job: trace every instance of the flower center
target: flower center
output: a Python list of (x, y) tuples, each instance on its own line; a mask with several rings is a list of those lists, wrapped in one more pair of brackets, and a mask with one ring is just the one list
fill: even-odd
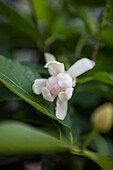
[(59, 92), (63, 92), (64, 91), (68, 88), (71, 88), (72, 86), (72, 78), (67, 74), (60, 73), (56, 76), (53, 76), (48, 79), (46, 83), (46, 86), (49, 90), (52, 95), (57, 96)]
[(59, 92), (63, 91), (64, 89), (58, 85), (58, 80), (56, 76), (53, 76), (49, 78), (46, 83), (46, 86), (49, 90), (52, 95), (57, 96)]

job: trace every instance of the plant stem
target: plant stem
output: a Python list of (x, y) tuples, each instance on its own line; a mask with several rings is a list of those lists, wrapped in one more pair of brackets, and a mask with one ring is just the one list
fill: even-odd
[(106, 6), (101, 18), (99, 29), (97, 37), (95, 41), (95, 42), (92, 54), (92, 60), (95, 61), (96, 60), (96, 56), (98, 51), (100, 40), (100, 38), (102, 30), (104, 27), (107, 21), (107, 16), (108, 18), (107, 14), (109, 11), (110, 13), (112, 9), (111, 8), (110, 2), (111, 4), (110, 0), (106, 0)]
[(79, 58), (83, 47), (87, 37), (87, 33), (85, 32), (83, 32), (79, 39), (77, 44), (76, 47), (75, 52), (76, 60), (80, 59)]
[(71, 144), (73, 144), (73, 139), (72, 132), (70, 130), (69, 135)]
[(96, 60), (96, 56), (98, 51), (100, 41), (100, 37), (101, 31), (100, 29), (97, 37), (98, 38), (96, 38), (93, 50), (92, 55), (92, 60), (95, 61)]
[(82, 152), (85, 150), (91, 141), (95, 136), (98, 132), (98, 130), (94, 128), (88, 135), (85, 141), (81, 150), (82, 150)]

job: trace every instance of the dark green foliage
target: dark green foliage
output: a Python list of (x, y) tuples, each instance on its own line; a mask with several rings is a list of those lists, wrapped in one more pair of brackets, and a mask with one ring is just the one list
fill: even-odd
[[(109, 102), (113, 103), (113, 0), (85, 0), (87, 1), (79, 0), (42, 0), (14, 1), (14, 5), (7, 5), (11, 3), (4, 0), (0, 0), (0, 82), (0, 143), (0, 164), (2, 165), (17, 160), (21, 160), (23, 168), (26, 161), (23, 160), (24, 156), (33, 163), (32, 158), (36, 158), (39, 162), (43, 169), (68, 169), (72, 170), (93, 169), (100, 169), (100, 167), (106, 170), (113, 170), (113, 143), (112, 130), (105, 135), (98, 134), (91, 142), (88, 147), (89, 148), (82, 153), (80, 149), (92, 128), (90, 117), (93, 111), (99, 106), (104, 103)], [(84, 74), (77, 78), (77, 83), (72, 97), (69, 102), (68, 112), (66, 118), (62, 121), (55, 117), (55, 103), (48, 102), (40, 95), (34, 94), (32, 87), (34, 80), (38, 78), (48, 78), (49, 75), (47, 71), (43, 66), (45, 65), (44, 52), (49, 52), (54, 54), (57, 60), (64, 63), (66, 70), (76, 61), (81, 58), (85, 57), (96, 61), (96, 65), (94, 69)], [(40, 158), (37, 158), (38, 154)], [(6, 119), (11, 119), (10, 121)]]

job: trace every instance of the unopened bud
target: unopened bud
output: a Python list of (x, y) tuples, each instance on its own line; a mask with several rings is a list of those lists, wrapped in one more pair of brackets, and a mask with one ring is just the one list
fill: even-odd
[(112, 128), (113, 122), (113, 104), (111, 103), (108, 103), (104, 104), (96, 109), (93, 113), (91, 117), (91, 121), (94, 127), (95, 128), (101, 132), (107, 132)]

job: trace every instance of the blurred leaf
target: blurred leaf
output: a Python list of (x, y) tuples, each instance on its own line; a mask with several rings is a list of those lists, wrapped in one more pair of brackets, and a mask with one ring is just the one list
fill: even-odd
[(50, 170), (54, 170), (53, 169), (55, 165), (55, 160), (53, 156), (54, 155), (44, 155), (40, 158), (42, 158), (41, 161), (41, 169), (44, 170), (48, 170), (46, 169)]
[(101, 82), (106, 83), (110, 85), (113, 85), (113, 75), (109, 74), (110, 73), (101, 72), (97, 72), (93, 77), (93, 79)]
[(69, 8), (71, 13), (76, 15), (76, 17), (80, 18), (84, 23), (86, 28), (88, 32), (95, 36), (97, 35), (98, 31), (98, 23), (95, 18), (91, 10), (90, 9), (90, 8), (85, 7), (77, 5), (77, 4), (72, 3), (72, 4), (71, 8)]
[(0, 88), (0, 102), (11, 100), (20, 100), (20, 98), (16, 95), (7, 89), (4, 89)]
[(4, 33), (0, 31), (0, 54), (5, 55), (7, 57), (11, 57), (11, 52), (12, 54), (11, 49), (11, 45), (12, 47), (11, 42), (8, 37), (4, 34), (2, 34)]
[[(79, 33), (85, 29), (84, 24), (82, 21), (74, 19), (75, 18), (70, 18), (68, 15), (64, 14), (60, 17), (61, 18), (57, 17), (55, 22), (52, 23), (51, 28), (50, 30), (54, 37), (55, 35), (57, 40), (58, 38), (62, 40), (73, 35), (77, 33)], [(67, 23), (68, 21), (68, 25)]]
[(105, 138), (102, 136), (98, 134), (93, 140), (96, 146), (99, 153), (102, 154), (110, 156), (108, 155), (110, 155), (109, 152), (110, 154), (109, 150), (110, 152), (109, 147), (109, 146)]
[[(29, 153), (33, 153), (42, 152), (40, 153), (46, 152), (50, 152), (63, 151), (68, 150), (72, 148), (73, 147), (66, 144), (67, 143), (62, 142), (51, 136), (41, 131), (23, 123), (18, 122), (14, 121), (5, 121), (7, 122), (2, 122), (0, 125), (0, 153), (3, 154), (12, 154)], [(108, 170), (108, 168), (112, 169), (113, 167), (113, 162), (110, 158), (103, 155), (96, 154), (87, 150), (83, 152), (85, 153), (80, 153), (76, 151), (75, 154), (82, 155), (83, 155), (91, 159), (98, 164), (103, 168), (106, 170)]]
[(104, 43), (104, 45), (106, 45), (110, 48), (112, 48), (113, 44), (113, 24), (111, 23), (108, 24), (110, 25), (105, 26), (102, 31), (101, 35), (101, 39)]
[[(99, 71), (104, 72), (112, 73), (113, 72), (112, 61), (113, 57), (112, 59), (112, 50), (108, 49), (104, 49), (100, 51), (97, 56), (96, 61), (96, 66), (94, 70), (97, 72)], [(112, 37), (111, 38), (112, 40)]]
[(90, 91), (91, 91), (95, 92), (100, 95), (106, 99), (109, 99), (107, 100), (113, 101), (113, 90), (111, 86), (106, 85), (99, 82), (91, 82), (87, 84), (82, 88), (89, 90)]
[(81, 131), (81, 127), (80, 120), (79, 119), (76, 111), (72, 105), (72, 104), (73, 103), (69, 102), (69, 109), (68, 114), (64, 120), (62, 122), (67, 125), (69, 126), (67, 127), (70, 127), (72, 135), (73, 141), (73, 143), (76, 143), (78, 139), (79, 135)]
[(6, 156), (0, 155), (0, 165), (3, 165), (11, 163), (16, 161), (20, 159), (22, 156), (18, 156), (14, 155), (15, 156), (8, 156), (10, 155)]
[(5, 18), (8, 23), (12, 26), (19, 31), (19, 30), (28, 35), (29, 36), (31, 36), (38, 44), (40, 48), (41, 42), (38, 30), (31, 21), (27, 19), (21, 15), (15, 10), (1, 1), (0, 2), (0, 15)]
[[(82, 155), (87, 157), (92, 160), (105, 170), (113, 169), (113, 158), (103, 154), (97, 153), (95, 151), (95, 153), (91, 151), (87, 150), (84, 150), (83, 153), (79, 151), (78, 153), (78, 155)], [(74, 153), (74, 149), (72, 150), (71, 151), (72, 154), (77, 154), (76, 152), (78, 151), (75, 151)]]
[(91, 107), (95, 107), (98, 103), (100, 99), (100, 96), (97, 94), (96, 94), (93, 92), (86, 90), (82, 91), (84, 90), (80, 91), (77, 91), (74, 95), (73, 102), (79, 105), (80, 105), (80, 106), (85, 108), (90, 106)]
[(85, 152), (84, 150), (84, 155), (88, 157), (94, 161), (99, 165), (105, 170), (108, 170), (113, 169), (113, 158), (109, 157), (105, 155), (100, 154), (96, 154), (87, 150)]
[(6, 122), (2, 122), (0, 125), (0, 153), (7, 154), (28, 153), (47, 152), (60, 151), (67, 150), (69, 149), (67, 145), (64, 143), (49, 135), (48, 135), (41, 131), (23, 123), (18, 122), (14, 121), (8, 121)]
[(93, 1), (87, 0), (85, 1), (81, 0), (77, 0), (76, 3), (80, 5), (84, 5), (95, 6), (93, 7), (98, 6), (104, 6), (105, 4), (105, 0), (91, 0)]
[(35, 0), (31, 0), (34, 8), (34, 11), (36, 15), (37, 21), (38, 19), (40, 20), (44, 20), (48, 19), (46, 20), (50, 19), (51, 13), (49, 6), (50, 5), (48, 5), (46, 0), (40, 0), (42, 1), (38, 0), (37, 1)]
[(78, 78), (78, 83), (81, 83), (79, 84), (85, 83), (89, 81), (94, 80), (104, 83), (105, 83), (109, 85), (113, 85), (113, 74), (112, 74), (105, 72), (96, 72), (96, 73), (88, 77), (88, 76), (82, 79), (83, 78), (79, 79)]
[[(33, 40), (31, 36), (25, 33), (24, 33), (21, 31), (19, 30), (18, 32), (18, 28), (12, 26), (7, 23), (0, 23), (0, 31), (4, 33), (4, 35), (5, 35), (11, 40), (12, 46), (17, 47), (28, 47), (26, 48), (36, 46), (35, 40)], [(8, 56), (9, 58), (9, 55)]]
[(37, 125), (44, 125), (44, 126), (48, 125), (52, 125), (52, 123), (51, 119), (47, 116), (43, 114), (40, 114), (42, 113), (37, 110), (35, 110), (32, 108), (27, 106), (27, 109), (25, 106), (25, 109), (18, 112), (13, 115), (13, 118), (17, 120), (20, 120), (25, 122), (30, 123)]
[[(0, 125), (0, 153), (3, 154), (28, 153), (47, 152), (66, 151), (64, 150), (74, 149), (73, 147), (66, 144), (67, 143), (62, 142), (51, 136), (41, 131), (23, 123), (21, 123), (13, 121), (5, 121), (7, 122), (2, 122)], [(106, 170), (108, 170), (108, 168), (112, 169), (113, 168), (113, 164), (112, 159), (104, 155), (96, 154), (87, 150), (82, 153), (76, 150), (74, 151), (72, 151), (72, 153), (80, 155), (83, 155), (91, 159), (98, 164), (103, 168)]]

